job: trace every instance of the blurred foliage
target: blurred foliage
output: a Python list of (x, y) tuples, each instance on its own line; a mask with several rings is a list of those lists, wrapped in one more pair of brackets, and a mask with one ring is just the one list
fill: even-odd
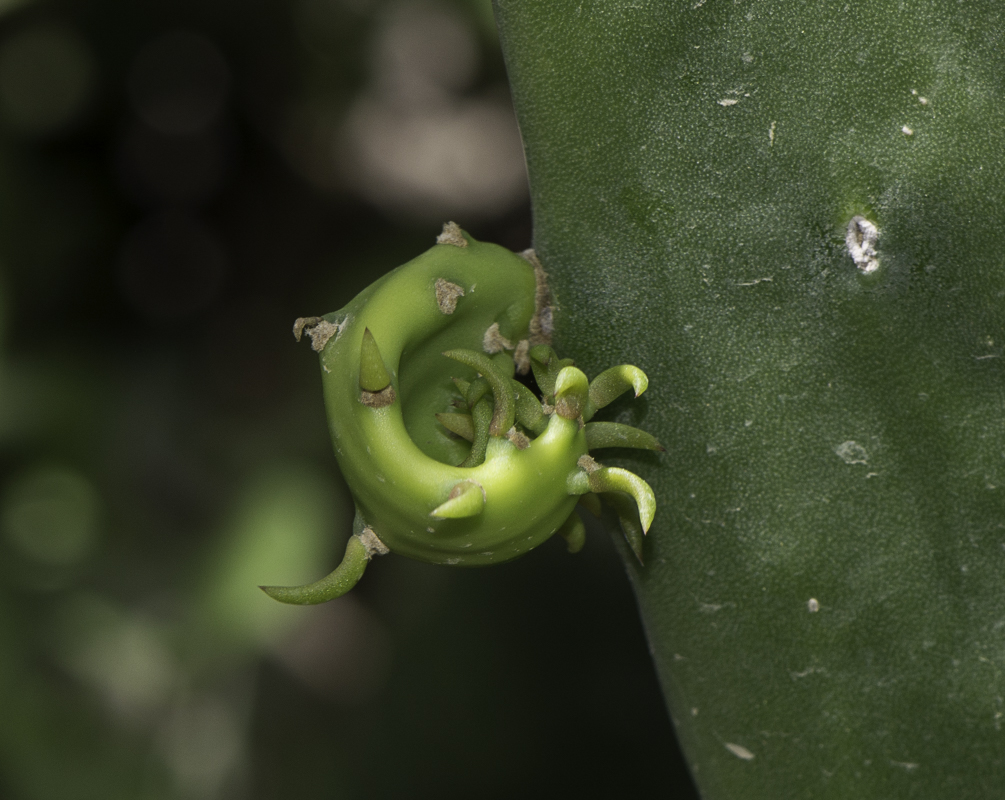
[(554, 543), (518, 562), (493, 570), (451, 571), (389, 557), (374, 565), (354, 594), (321, 608), (290, 608), (268, 601), (256, 584), (302, 582), (327, 572), (350, 530), (350, 505), (330, 451), (314, 354), (289, 335), (294, 317), (336, 310), (379, 274), (427, 248), (443, 220), (454, 217), (478, 237), (521, 250), (530, 243), (530, 219), (522, 157), (488, 2), (345, 0), (11, 2), (0, 3), (0, 795), (17, 800), (100, 798), (446, 797), (631, 796), (645, 790), (691, 792), (681, 764), (664, 759), (673, 737), (621, 566), (599, 530), (575, 559)]

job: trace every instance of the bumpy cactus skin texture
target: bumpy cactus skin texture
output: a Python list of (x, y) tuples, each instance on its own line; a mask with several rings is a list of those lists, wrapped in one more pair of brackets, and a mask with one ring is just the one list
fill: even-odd
[(497, 14), (526, 147), (535, 211), (535, 244), (563, 301), (555, 342), (587, 371), (606, 361), (646, 363), (655, 390), (618, 419), (645, 424), (674, 455), (660, 464), (624, 459), (653, 485), (660, 506), (645, 570), (629, 564), (668, 703), (699, 789), (708, 800), (1005, 797), (1005, 9), (998, 0), (594, 0), (497, 0)]

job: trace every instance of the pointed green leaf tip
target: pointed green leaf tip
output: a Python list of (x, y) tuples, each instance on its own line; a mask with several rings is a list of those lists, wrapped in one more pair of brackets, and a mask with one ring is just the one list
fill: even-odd
[(590, 489), (596, 493), (619, 491), (631, 495), (636, 501), (644, 534), (648, 531), (655, 514), (656, 503), (653, 491), (647, 483), (635, 474), (623, 469), (615, 467), (603, 467), (590, 473), (588, 477)]
[(440, 518), (458, 519), (476, 516), (481, 513), (485, 504), (485, 496), (483, 488), (477, 483), (473, 481), (462, 481), (454, 486), (450, 493), (449, 498), (430, 513), (431, 517)]
[(363, 333), (360, 360), (359, 384), (361, 389), (368, 392), (375, 393), (382, 391), (390, 384), (390, 376), (386, 368), (375, 339), (368, 328), (365, 328)]
[(559, 372), (555, 382), (556, 413), (567, 419), (576, 419), (582, 415), (587, 401), (589, 386), (589, 382), (585, 374), (577, 368), (572, 366), (566, 366)]
[(327, 576), (313, 583), (295, 587), (283, 586), (260, 586), (262, 590), (272, 598), (283, 603), (297, 605), (315, 605), (342, 596), (353, 588), (363, 575), (371, 554), (359, 535), (354, 535), (349, 537), (342, 563)]
[(470, 414), (452, 413), (438, 413), (434, 416), (448, 431), (469, 441), (473, 441), (475, 437), (475, 432), (473, 419)]
[(589, 386), (589, 400), (584, 418), (588, 421), (598, 409), (605, 407), (627, 390), (632, 389), (636, 397), (640, 396), (648, 387), (648, 378), (642, 370), (632, 365), (622, 364), (605, 370), (592, 381)]

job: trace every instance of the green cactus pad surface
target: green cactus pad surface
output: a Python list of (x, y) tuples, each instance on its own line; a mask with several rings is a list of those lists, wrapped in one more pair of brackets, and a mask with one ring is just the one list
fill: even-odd
[(696, 782), (708, 800), (1005, 797), (1005, 46), (1004, 7), (989, 0), (662, 0), (535, 3), (497, 0), (497, 12), (526, 150), (535, 211), (535, 245), (562, 300), (554, 344), (591, 375), (620, 360), (644, 365), (655, 390), (611, 419), (646, 427), (673, 455), (657, 463), (647, 453), (615, 459), (650, 482), (660, 505), (644, 568), (630, 567), (670, 709)]

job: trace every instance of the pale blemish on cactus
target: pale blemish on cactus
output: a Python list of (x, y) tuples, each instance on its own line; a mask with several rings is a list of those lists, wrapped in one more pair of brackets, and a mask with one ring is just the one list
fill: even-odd
[[(663, 450), (652, 435), (622, 424), (590, 421), (596, 412), (630, 389), (637, 398), (649, 384), (644, 372), (630, 364), (611, 367), (592, 381), (568, 359), (560, 359), (551, 347), (551, 303), (546, 274), (532, 250), (519, 255), (497, 246), (478, 242), (449, 222), (433, 248), (374, 283), (338, 313), (299, 319), (293, 329), (298, 339), (305, 331), (321, 354), (325, 400), (336, 456), (356, 503), (356, 522), (342, 562), (328, 577), (302, 587), (261, 587), (272, 597), (288, 604), (314, 604), (338, 597), (353, 588), (373, 556), (392, 552), (432, 563), (471, 566), (503, 562), (520, 556), (558, 533), (572, 553), (585, 546), (585, 528), (574, 507), (580, 502), (596, 514), (602, 495), (617, 512), (630, 547), (642, 561), (642, 537), (652, 523), (656, 503), (649, 484), (627, 470), (601, 466), (588, 454), (591, 449), (618, 447)], [(515, 375), (532, 373), (538, 393)]]
[(849, 254), (860, 271), (864, 274), (872, 274), (880, 267), (876, 248), (879, 232), (874, 224), (861, 215), (856, 215), (849, 221), (846, 233), (846, 244)]
[(861, 215), (855, 215), (848, 223), (848, 229), (844, 236), (844, 242), (848, 248), (848, 253), (862, 274), (867, 275), (879, 269), (879, 258), (875, 247), (879, 234), (878, 228)]

